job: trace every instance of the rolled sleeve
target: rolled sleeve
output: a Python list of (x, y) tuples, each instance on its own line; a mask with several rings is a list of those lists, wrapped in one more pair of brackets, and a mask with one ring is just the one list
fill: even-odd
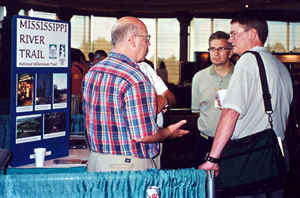
[(153, 88), (150, 83), (139, 83), (129, 88), (125, 95), (125, 119), (128, 125), (128, 129), (132, 131), (133, 138), (135, 139), (142, 138), (149, 135), (153, 135), (158, 129), (156, 123), (156, 100), (155, 92), (152, 90)]
[[(259, 90), (253, 90), (253, 81), (255, 80), (251, 74), (249, 73), (250, 71), (245, 67), (238, 67), (237, 65), (230, 81), (224, 101), (223, 107), (225, 108), (229, 108), (234, 110), (240, 114), (239, 119), (243, 118), (243, 117), (247, 112), (251, 103), (252, 97), (254, 97), (253, 93), (255, 93)], [(240, 63), (240, 65), (249, 65), (253, 66), (253, 64), (256, 65), (251, 61), (246, 64), (247, 63)]]

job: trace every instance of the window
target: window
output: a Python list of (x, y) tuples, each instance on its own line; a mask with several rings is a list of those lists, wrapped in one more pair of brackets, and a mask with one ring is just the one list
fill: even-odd
[(300, 52), (300, 36), (299, 38), (300, 32), (300, 23), (290, 23), (290, 38), (289, 43), (290, 49), (288, 50), (295, 52)]
[(230, 23), (231, 19), (214, 19), (213, 22), (213, 32), (219, 31), (223, 31), (227, 33), (230, 33)]
[(191, 22), (191, 33), (190, 37), (191, 41), (190, 40), (191, 46), (191, 50), (190, 59), (191, 61), (195, 61), (195, 56), (194, 52), (199, 51), (207, 51), (208, 47), (209, 47), (208, 42), (209, 37), (211, 33), (211, 19), (203, 18), (194, 18)]
[(87, 16), (82, 16), (74, 15), (71, 19), (71, 47), (74, 48), (79, 48), (86, 56), (90, 51), (90, 45), (89, 34), (90, 36), (89, 27), (89, 17)]
[(178, 84), (180, 79), (179, 76), (179, 31), (180, 33), (179, 27), (179, 23), (177, 19), (158, 19), (157, 40), (157, 53), (159, 60), (159, 65), (160, 61), (164, 61), (166, 68), (168, 72), (168, 82)]
[(56, 13), (43, 12), (31, 10), (30, 13), (30, 15), (28, 16), (42, 18), (51, 19), (55, 20), (56, 18)]
[(272, 52), (286, 52), (288, 51), (287, 46), (287, 24), (286, 22), (282, 22), (268, 21), (268, 27), (269, 33), (268, 38), (265, 45)]
[(92, 43), (91, 52), (95, 52), (97, 50), (103, 50), (107, 52), (108, 54), (111, 49), (112, 49), (111, 42), (111, 31), (112, 27), (116, 21), (117, 20), (116, 18), (108, 17), (92, 17), (91, 23), (92, 21), (92, 28), (91, 32), (92, 34), (91, 38)]
[[(159, 65), (160, 61), (164, 61), (168, 72), (168, 81), (171, 83), (178, 84), (180, 77), (179, 59), (180, 43), (180, 24), (176, 18), (141, 18), (147, 27), (148, 31), (151, 36), (149, 51), (146, 58), (152, 61), (157, 68)], [(110, 42), (111, 38), (110, 33), (113, 26), (117, 19), (114, 17), (106, 17), (84, 16), (74, 15), (71, 19), (71, 47), (80, 49), (86, 56), (90, 52), (94, 52), (99, 49), (103, 49), (108, 53), (112, 47)], [(218, 31), (230, 32), (230, 19), (193, 18), (189, 29), (188, 44), (188, 61), (195, 61), (195, 52), (207, 52), (208, 46), (209, 48), (208, 40), (211, 33)], [(296, 35), (300, 35), (300, 23), (292, 23), (288, 26), (286, 22), (272, 21), (268, 21), (269, 35), (265, 45), (273, 52), (287, 52), (289, 51), (300, 52), (300, 38)], [(29, 10), (29, 16), (52, 19), (56, 19), (56, 13), (51, 13)], [(5, 16), (5, 7), (0, 7), (0, 18)], [(19, 14), (26, 14), (22, 9)]]

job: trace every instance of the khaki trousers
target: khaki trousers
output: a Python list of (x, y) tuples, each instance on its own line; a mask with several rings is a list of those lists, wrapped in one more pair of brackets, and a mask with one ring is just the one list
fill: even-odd
[(153, 159), (155, 163), (157, 169), (161, 169), (161, 158), (163, 146), (163, 143), (160, 143), (159, 154), (155, 157)]
[(116, 155), (99, 153), (97, 152), (91, 152), (88, 161), (88, 172), (99, 172), (118, 171), (139, 170), (144, 170), (153, 168), (157, 168), (153, 159), (148, 159), (138, 158), (131, 156)]

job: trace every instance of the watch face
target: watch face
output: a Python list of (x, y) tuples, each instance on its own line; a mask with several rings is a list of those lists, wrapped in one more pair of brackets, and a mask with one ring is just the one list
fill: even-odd
[(207, 153), (205, 159), (207, 161), (214, 163), (218, 163), (220, 160), (220, 158), (216, 158), (208, 156), (211, 154), (209, 153)]
[(208, 161), (209, 155), (211, 153), (207, 153), (205, 156), (205, 160)]

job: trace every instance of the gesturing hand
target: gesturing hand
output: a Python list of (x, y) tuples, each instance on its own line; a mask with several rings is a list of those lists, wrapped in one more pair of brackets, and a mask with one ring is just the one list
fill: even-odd
[(175, 138), (181, 137), (184, 135), (188, 134), (189, 132), (188, 130), (180, 129), (180, 127), (186, 123), (186, 120), (182, 120), (178, 122), (170, 125), (166, 128), (159, 129), (158, 132), (153, 135), (149, 136), (146, 136), (140, 139), (135, 139), (134, 141), (138, 142), (149, 143), (160, 142), (168, 138), (172, 139)]
[(186, 124), (187, 121), (186, 120), (182, 120), (174, 124), (169, 125), (167, 128), (169, 131), (168, 136), (167, 134), (167, 138), (173, 139), (174, 138), (182, 137), (184, 135), (188, 134), (189, 132), (188, 130), (180, 129), (181, 126), (185, 124)]

